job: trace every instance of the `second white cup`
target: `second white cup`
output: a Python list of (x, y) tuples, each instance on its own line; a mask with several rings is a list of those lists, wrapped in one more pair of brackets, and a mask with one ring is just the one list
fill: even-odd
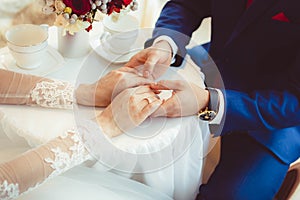
[(104, 18), (103, 23), (104, 31), (100, 38), (102, 43), (104, 46), (104, 48), (111, 52), (115, 54), (120, 54), (120, 55), (128, 53), (130, 51), (132, 46), (135, 42), (138, 35), (138, 31), (139, 23), (138, 19), (131, 15), (124, 15), (119, 17), (119, 19), (114, 21), (112, 17), (108, 17)]

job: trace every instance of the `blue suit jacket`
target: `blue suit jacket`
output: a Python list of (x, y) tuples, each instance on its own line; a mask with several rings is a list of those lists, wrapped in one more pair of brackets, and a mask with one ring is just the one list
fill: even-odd
[[(185, 47), (190, 40), (171, 31), (157, 29), (161, 27), (177, 31), (189, 36), (198, 28), (204, 18), (210, 16), (212, 17), (212, 32), (210, 53), (221, 73), (225, 85), (226, 117), (222, 133), (224, 135), (234, 131), (247, 131), (251, 136), (271, 150), (286, 163), (290, 163), (300, 157), (300, 26), (300, 0), (257, 0), (246, 10), (246, 0), (173, 0), (166, 4), (156, 25), (154, 36), (167, 35), (174, 39), (182, 56), (186, 53)], [(289, 22), (272, 19), (279, 14), (283, 14), (288, 18)], [(177, 65), (182, 61), (177, 56)]]

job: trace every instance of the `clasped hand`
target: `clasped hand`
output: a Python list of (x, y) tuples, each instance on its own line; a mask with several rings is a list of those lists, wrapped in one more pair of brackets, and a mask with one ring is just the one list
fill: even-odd
[(153, 81), (142, 76), (138, 75), (138, 71), (134, 68), (122, 67), (117, 70), (113, 70), (99, 80), (92, 84), (81, 84), (75, 92), (76, 99), (78, 104), (89, 106), (106, 107), (104, 111), (97, 117), (97, 120), (105, 134), (111, 137), (116, 136), (133, 128), (139, 125), (159, 107), (162, 102), (150, 87), (150, 85)]
[[(155, 80), (165, 73), (170, 65), (172, 57), (171, 48), (169, 44), (165, 41), (161, 41), (146, 49), (145, 49), (133, 56), (129, 62), (123, 67), (117, 70), (112, 71), (98, 81), (93, 84), (83, 84), (78, 87), (75, 94), (77, 99), (77, 103), (83, 105), (92, 106), (107, 107), (97, 118), (98, 122), (101, 126), (103, 130), (108, 136), (113, 137), (118, 135), (139, 125), (149, 116), (156, 117), (164, 116), (169, 117), (176, 117), (194, 115), (200, 110), (206, 107), (208, 103), (209, 95), (208, 91), (192, 83), (181, 80), (173, 81), (167, 80), (154, 83)], [(157, 94), (162, 90), (172, 90), (172, 96), (166, 100), (161, 100)]]
[[(161, 81), (157, 84), (152, 84), (151, 88), (156, 91), (163, 90), (172, 90), (173, 92), (172, 97), (162, 103), (158, 110), (155, 111), (152, 115), (152, 117), (164, 116), (169, 117), (176, 117), (194, 115), (199, 111), (205, 108), (209, 101), (209, 92), (195, 84), (183, 80), (179, 80), (173, 81), (167, 80), (165, 81)], [(155, 80), (160, 77), (166, 72), (169, 67), (171, 63), (172, 57), (173, 52), (171, 47), (167, 41), (161, 40), (150, 47), (141, 51), (131, 58), (129, 62), (125, 66), (135, 69), (142, 73), (145, 78), (149, 77)]]

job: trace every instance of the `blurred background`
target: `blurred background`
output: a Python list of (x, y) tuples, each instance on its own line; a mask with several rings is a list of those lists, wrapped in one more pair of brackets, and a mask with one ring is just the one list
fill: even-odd
[[(12, 25), (17, 24), (27, 23), (38, 24), (45, 24), (52, 25), (54, 21), (55, 17), (54, 15), (45, 15), (42, 11), (42, 7), (44, 3), (44, 0), (0, 0), (0, 48), (5, 46), (6, 42), (4, 38), (4, 34), (7, 29)], [(140, 28), (149, 28), (154, 27), (156, 21), (163, 6), (168, 0), (138, 0), (139, 6), (138, 10), (131, 13), (140, 19)], [(197, 43), (204, 43), (210, 41), (210, 19), (208, 19), (203, 22), (201, 26), (196, 32), (193, 37)], [(98, 20), (101, 20), (101, 15), (100, 15)]]

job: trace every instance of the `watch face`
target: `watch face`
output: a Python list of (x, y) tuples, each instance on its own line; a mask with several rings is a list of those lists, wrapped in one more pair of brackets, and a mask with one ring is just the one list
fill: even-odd
[(214, 111), (204, 110), (206, 111), (204, 111), (200, 113), (199, 114), (199, 118), (202, 120), (207, 121), (211, 121), (216, 116), (216, 112)]

